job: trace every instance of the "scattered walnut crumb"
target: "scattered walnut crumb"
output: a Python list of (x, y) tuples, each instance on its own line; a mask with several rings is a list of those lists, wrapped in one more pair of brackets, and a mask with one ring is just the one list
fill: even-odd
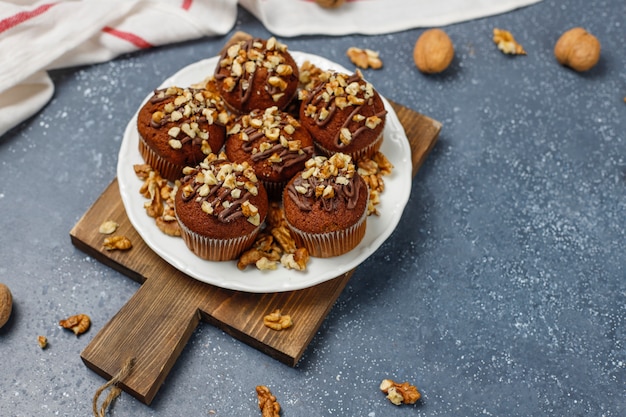
[(115, 232), (119, 226), (120, 225), (116, 222), (112, 220), (108, 220), (104, 222), (99, 226), (99, 233), (102, 234), (111, 234)]
[(358, 67), (364, 69), (370, 68), (374, 69), (378, 69), (382, 68), (383, 64), (382, 60), (380, 59), (379, 52), (368, 49), (363, 49), (356, 47), (349, 47), (346, 53), (350, 60)]
[(263, 417), (279, 417), (281, 408), (275, 396), (271, 392), (268, 387), (261, 385), (256, 387), (256, 393), (257, 391), (259, 410), (260, 408)]
[(367, 158), (363, 158), (357, 162), (357, 171), (368, 185), (370, 194), (370, 197), (368, 205), (368, 215), (374, 214), (379, 216), (379, 213), (376, 206), (380, 204), (380, 194), (385, 190), (383, 176), (387, 176), (390, 175), (393, 169), (393, 164), (380, 152), (376, 152), (371, 159)]
[(275, 311), (267, 315), (263, 318), (264, 325), (274, 330), (278, 331), (289, 328), (294, 324), (290, 316), (291, 315), (283, 315), (280, 310), (281, 309), (276, 309)]
[(381, 383), (379, 388), (383, 393), (387, 394), (387, 399), (395, 405), (408, 404), (413, 404), (421, 398), (421, 395), (415, 386), (409, 384), (409, 382), (398, 383), (390, 379), (384, 379)]
[(506, 54), (517, 55), (526, 55), (526, 51), (524, 49), (514, 38), (512, 34), (508, 31), (502, 29), (494, 28), (493, 31), (493, 41), (497, 46), (499, 50)]
[(304, 271), (310, 258), (307, 249), (296, 247), (295, 241), (286, 223), (283, 210), (279, 203), (275, 202), (271, 202), (268, 211), (266, 228), (260, 233), (250, 249), (243, 252), (238, 261), (237, 266), (240, 270), (244, 270), (248, 265), (255, 265), (258, 270), (272, 270), (277, 269), (279, 263), (289, 269), (294, 269), (300, 271)]
[(108, 251), (118, 250), (123, 251), (128, 250), (132, 248), (132, 243), (126, 236), (119, 235), (113, 236), (105, 238), (103, 242), (103, 248)]
[(90, 317), (85, 314), (79, 314), (70, 317), (64, 320), (59, 320), (59, 325), (64, 328), (72, 330), (77, 336), (81, 334), (86, 332), (89, 328), (91, 323)]
[(289, 269), (294, 269), (298, 271), (304, 271), (308, 262), (310, 258), (309, 252), (306, 248), (302, 247), (296, 249), (294, 253), (286, 253), (282, 255), (280, 261), (283, 266)]
[(38, 336), (38, 344), (41, 349), (46, 349), (48, 345), (47, 337), (42, 335)]
[(139, 191), (145, 198), (150, 199), (144, 205), (147, 215), (155, 219), (155, 222), (160, 231), (169, 236), (180, 237), (181, 235), (180, 227), (174, 213), (174, 199), (177, 190), (180, 185), (179, 180), (172, 184), (165, 179), (161, 177), (158, 171), (153, 170), (151, 166), (147, 164), (135, 164), (134, 169), (136, 174), (140, 179), (144, 181)]

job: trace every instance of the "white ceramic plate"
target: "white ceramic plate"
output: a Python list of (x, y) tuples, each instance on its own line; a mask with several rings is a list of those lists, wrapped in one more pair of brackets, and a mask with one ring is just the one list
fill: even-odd
[[(136, 114), (129, 122), (125, 131), (119, 154), (117, 173), (120, 192), (125, 209), (131, 223), (148, 246), (162, 258), (180, 271), (198, 280), (227, 289), (259, 293), (290, 291), (310, 287), (336, 277), (356, 267), (379, 248), (397, 226), (410, 194), (412, 175), (411, 152), (407, 138), (397, 116), (387, 100), (383, 99), (388, 112), (384, 135), (384, 140), (381, 150), (394, 166), (392, 174), (384, 178), (385, 186), (378, 209), (381, 216), (368, 216), (365, 237), (355, 249), (341, 256), (330, 258), (311, 258), (305, 272), (289, 270), (279, 265), (275, 271), (261, 271), (249, 266), (244, 272), (238, 269), (235, 261), (217, 262), (203, 260), (192, 253), (181, 239), (165, 235), (157, 227), (153, 218), (148, 217), (144, 208), (145, 198), (138, 193), (142, 183), (133, 170), (133, 165), (144, 163), (138, 149), (138, 135), (136, 129)], [(219, 57), (212, 57), (187, 66), (163, 82), (160, 87), (174, 85), (184, 87), (201, 81), (213, 73)], [(346, 73), (350, 71), (322, 57), (292, 50), (292, 55), (299, 65), (308, 60), (322, 69), (332, 69)]]

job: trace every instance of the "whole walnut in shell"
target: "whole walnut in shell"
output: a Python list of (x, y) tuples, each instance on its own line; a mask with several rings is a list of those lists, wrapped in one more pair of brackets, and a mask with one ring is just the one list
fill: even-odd
[(8, 321), (10, 317), (12, 310), (12, 295), (8, 287), (4, 284), (0, 283), (0, 328), (2, 328)]
[(580, 27), (576, 27), (564, 32), (555, 44), (554, 53), (556, 58), (559, 63), (580, 72), (587, 71), (596, 65), (600, 57), (601, 45), (596, 37)]
[(345, 0), (315, 0), (318, 5), (324, 8), (335, 8), (339, 7), (344, 4)]
[(450, 64), (454, 57), (454, 47), (452, 42), (448, 35), (443, 30), (435, 28), (427, 30), (421, 34), (416, 43), (414, 49), (413, 56), (415, 64), (421, 72), (429, 74), (439, 73), (445, 70)]

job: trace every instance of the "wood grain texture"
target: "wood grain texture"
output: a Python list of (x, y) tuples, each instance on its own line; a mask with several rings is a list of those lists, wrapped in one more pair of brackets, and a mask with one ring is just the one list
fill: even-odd
[[(115, 179), (69, 233), (72, 243), (81, 250), (142, 284), (140, 288), (122, 308), (95, 336), (80, 355), (86, 365), (107, 380), (117, 373), (128, 358), (135, 358), (134, 370), (119, 386), (147, 405), (151, 402), (200, 320), (211, 323), (236, 338), (290, 366), (295, 366), (350, 278), (354, 271), (350, 271), (336, 278), (313, 287), (296, 291), (264, 294), (247, 293), (223, 289), (192, 279), (171, 266), (150, 250), (132, 226), (126, 215)], [(400, 105), (391, 102), (407, 134), (412, 150), (413, 172), (415, 174), (436, 142), (441, 128), (440, 123)], [(98, 231), (99, 224), (108, 219), (117, 221), (120, 225), (115, 234), (126, 235), (133, 243), (133, 248), (127, 252), (107, 251), (102, 248), (103, 236)], [(262, 317), (278, 308), (294, 317), (295, 326), (285, 331), (277, 332), (263, 326)]]

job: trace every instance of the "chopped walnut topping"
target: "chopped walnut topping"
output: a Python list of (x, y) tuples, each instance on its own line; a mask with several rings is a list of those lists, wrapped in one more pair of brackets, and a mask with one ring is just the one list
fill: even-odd
[(174, 149), (181, 149), (184, 143), (189, 141), (194, 144), (202, 144), (202, 142), (193, 140), (197, 138), (202, 139), (208, 139), (208, 131), (201, 128), (198, 122), (202, 121), (210, 125), (214, 123), (224, 124), (230, 117), (223, 104), (221, 97), (213, 91), (202, 88), (182, 88), (174, 86), (155, 91), (153, 99), (158, 101), (174, 99), (164, 104), (162, 109), (155, 111), (152, 115), (152, 122), (155, 127), (183, 120), (187, 121), (169, 128), (168, 133), (170, 138), (169, 145)]
[[(187, 184), (181, 189), (183, 201), (189, 201), (193, 199), (199, 202), (204, 213), (217, 217), (221, 221), (227, 221), (239, 212), (243, 214), (248, 222), (256, 226), (261, 224), (261, 219), (257, 207), (250, 203), (249, 198), (258, 194), (257, 179), (253, 170), (246, 161), (240, 164), (228, 161), (223, 153), (218, 156), (210, 154), (198, 167), (185, 171), (185, 176), (182, 181)], [(212, 204), (206, 199), (213, 194), (215, 188), (228, 191), (220, 197), (221, 201), (218, 205)]]
[(258, 68), (264, 67), (269, 73), (267, 81), (269, 87), (265, 86), (269, 91), (275, 88), (278, 92), (270, 91), (276, 102), (284, 95), (282, 92), (288, 88), (288, 83), (285, 79), (293, 74), (295, 69), (286, 63), (284, 55), (288, 47), (273, 37), (264, 42), (260, 39), (245, 39), (235, 43), (228, 48), (219, 63), (219, 68), (229, 69), (229, 76), (222, 79), (223, 88), (228, 92), (234, 91), (238, 84), (244, 92), (250, 87), (248, 81)]
[[(372, 85), (364, 79), (361, 72), (357, 70), (354, 74), (332, 73), (322, 76), (323, 72), (318, 79), (318, 83), (312, 86), (308, 84), (299, 94), (299, 98), (302, 102), (304, 116), (313, 119), (321, 130), (338, 111), (351, 111), (351, 123), (338, 130), (335, 137), (335, 145), (339, 148), (347, 146), (353, 142), (358, 135), (366, 129), (380, 129), (387, 111), (382, 108), (374, 115), (366, 118), (362, 113), (362, 107), (373, 103), (376, 98), (376, 93)], [(348, 108), (355, 107), (354, 111)]]

